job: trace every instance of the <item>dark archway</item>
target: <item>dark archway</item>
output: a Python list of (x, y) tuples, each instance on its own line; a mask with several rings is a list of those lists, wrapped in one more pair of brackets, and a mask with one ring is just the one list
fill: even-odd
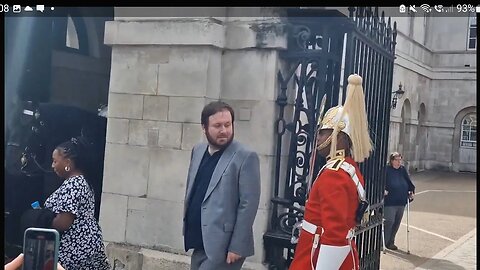
[[(104, 8), (57, 8), (58, 15), (46, 17), (24, 16), (5, 16), (5, 68), (5, 110), (5, 145), (10, 132), (6, 123), (12, 118), (13, 108), (24, 101), (44, 102), (61, 104), (80, 108), (96, 113), (99, 106), (107, 104), (111, 57), (111, 48), (103, 44), (104, 37), (105, 21), (113, 20), (114, 7)], [(30, 178), (25, 176), (15, 177), (5, 171), (4, 175), (5, 197), (5, 234), (7, 245), (11, 244), (21, 247), (23, 235), (19, 230), (19, 219), (24, 210), (30, 208), (30, 203), (48, 195), (60, 185), (52, 179)], [(6, 251), (6, 255), (15, 256), (22, 250), (16, 250)]]

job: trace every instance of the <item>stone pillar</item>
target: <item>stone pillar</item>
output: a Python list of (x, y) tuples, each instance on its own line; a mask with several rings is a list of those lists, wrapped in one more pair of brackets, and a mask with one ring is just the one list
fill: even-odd
[[(100, 220), (110, 259), (126, 269), (158, 269), (155, 265), (171, 269), (184, 269), (189, 261), (188, 257), (180, 259), (173, 254), (188, 255), (183, 250), (182, 222), (186, 179), (191, 150), (194, 144), (204, 140), (200, 123), (200, 114), (204, 105), (213, 100), (223, 100), (232, 105), (236, 113), (235, 138), (257, 151), (260, 157), (262, 189), (261, 201), (254, 226), (256, 255), (249, 258), (245, 266), (252, 269), (262, 269), (264, 253), (262, 236), (267, 227), (273, 181), (275, 100), (277, 90), (276, 79), (278, 60), (278, 49), (286, 49), (286, 38), (278, 18), (228, 17), (217, 18), (118, 18), (106, 23), (105, 43), (112, 46), (112, 54), (104, 180)], [(124, 256), (132, 249), (134, 256)], [(142, 248), (126, 248), (120, 244)]]

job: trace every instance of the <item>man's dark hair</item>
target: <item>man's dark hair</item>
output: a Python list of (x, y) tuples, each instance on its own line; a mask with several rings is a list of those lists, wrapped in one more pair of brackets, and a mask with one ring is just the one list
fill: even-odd
[(227, 110), (230, 112), (232, 119), (232, 125), (234, 121), (234, 112), (231, 106), (228, 104), (224, 102), (220, 101), (214, 101), (205, 106), (202, 111), (201, 116), (201, 123), (203, 127), (208, 127), (208, 120), (210, 116), (222, 111)]

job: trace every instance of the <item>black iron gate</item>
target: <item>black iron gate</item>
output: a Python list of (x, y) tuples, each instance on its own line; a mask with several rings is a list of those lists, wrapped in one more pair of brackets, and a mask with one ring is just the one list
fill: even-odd
[[(365, 94), (370, 133), (374, 147), (374, 151), (368, 160), (359, 166), (365, 176), (367, 198), (371, 204), (372, 214), (369, 224), (356, 232), (356, 240), (360, 257), (360, 269), (379, 269), (381, 245), (381, 226), (383, 207), (383, 192), (388, 141), (391, 95), (396, 32), (396, 23), (391, 27), (390, 17), (386, 23), (383, 12), (379, 17), (378, 8), (349, 8), (348, 18), (336, 10), (288, 10), (288, 50), (280, 55), (287, 65), (287, 73), (278, 72), (279, 93), (276, 101), (279, 106), (277, 124), (275, 182), (272, 204), (272, 213), (269, 230), (264, 234), (267, 261), (271, 269), (287, 269), (294, 255), (294, 246), (291, 242), (291, 234), (294, 224), (303, 219), (303, 208), (305, 204), (309, 172), (313, 168), (314, 176), (326, 161), (320, 157), (311, 169), (309, 163), (312, 147), (312, 142), (319, 111), (320, 101), (324, 94), (327, 96), (326, 110), (344, 100), (348, 75), (356, 73), (362, 76)], [(286, 163), (287, 167), (281, 165)]]

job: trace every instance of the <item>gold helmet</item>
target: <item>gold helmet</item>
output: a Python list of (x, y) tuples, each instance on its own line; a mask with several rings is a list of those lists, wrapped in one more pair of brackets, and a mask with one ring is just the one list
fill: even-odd
[(317, 146), (318, 149), (323, 149), (331, 142), (330, 156), (334, 157), (336, 153), (337, 139), (338, 132), (343, 132), (349, 137), (352, 144), (351, 149), (352, 158), (357, 162), (362, 162), (367, 158), (368, 158), (372, 149), (372, 145), (368, 130), (368, 124), (365, 106), (365, 99), (362, 84), (362, 79), (358, 74), (353, 74), (348, 77), (347, 96), (343, 106), (339, 105), (331, 108), (326, 112), (321, 122), (319, 130), (326, 129), (333, 129), (332, 135), (323, 143)]

